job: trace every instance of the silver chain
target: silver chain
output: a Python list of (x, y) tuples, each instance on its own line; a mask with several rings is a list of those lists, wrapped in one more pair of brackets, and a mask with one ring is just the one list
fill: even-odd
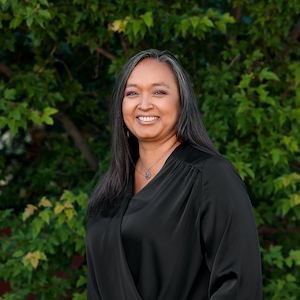
[(178, 141), (176, 140), (174, 144), (164, 153), (162, 157), (158, 158), (160, 159), (154, 163), (150, 168), (146, 168), (142, 162), (140, 158), (139, 158), (142, 165), (147, 171), (147, 173), (145, 175), (143, 174), (138, 170), (137, 170), (136, 166), (135, 168), (141, 175), (145, 176), (146, 179), (149, 180), (151, 176), (150, 169), (156, 165), (169, 151), (176, 143)]

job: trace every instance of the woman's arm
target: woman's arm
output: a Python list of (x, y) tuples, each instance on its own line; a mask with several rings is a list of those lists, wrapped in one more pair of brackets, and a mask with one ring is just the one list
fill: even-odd
[(229, 161), (221, 157), (215, 156), (208, 159), (204, 166), (203, 172), (202, 185), (201, 222), (201, 232), (205, 250), (205, 258), (209, 269), (211, 273), (209, 284), (209, 296), (211, 300), (262, 300), (262, 281), (261, 266), (258, 237), (255, 221), (250, 200), (247, 193), (245, 186), (238, 173)]

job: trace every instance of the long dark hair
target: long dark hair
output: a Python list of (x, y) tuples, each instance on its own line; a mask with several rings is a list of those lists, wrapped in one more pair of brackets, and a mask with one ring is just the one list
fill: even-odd
[(118, 77), (114, 90), (111, 111), (111, 119), (113, 131), (112, 136), (111, 162), (108, 170), (105, 175), (101, 178), (93, 190), (87, 210), (88, 217), (100, 209), (106, 209), (114, 206), (118, 204), (120, 198), (124, 192), (129, 180), (130, 173), (133, 169), (139, 155), (137, 139), (131, 134), (127, 135), (128, 130), (124, 122), (122, 114), (122, 102), (127, 81), (131, 73), (137, 64), (144, 59), (149, 58), (162, 62), (168, 63), (175, 75), (179, 92), (181, 104), (181, 114), (177, 126), (177, 136), (179, 141), (183, 142), (187, 142), (195, 146), (202, 146), (217, 154), (220, 154), (210, 139), (202, 121), (197, 107), (195, 95), (187, 74), (181, 64), (171, 52), (167, 51), (161, 51), (154, 49), (149, 49), (138, 53), (131, 58), (129, 60), (122, 69)]

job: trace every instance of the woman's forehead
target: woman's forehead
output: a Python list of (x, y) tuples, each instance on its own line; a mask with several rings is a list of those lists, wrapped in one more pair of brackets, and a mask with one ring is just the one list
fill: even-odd
[(162, 62), (152, 58), (146, 58), (142, 60), (134, 67), (128, 78), (127, 83), (131, 83), (132, 80), (141, 80), (145, 77), (156, 77), (161, 79), (163, 78), (171, 80), (177, 82), (176, 77), (170, 64), (166, 62)]

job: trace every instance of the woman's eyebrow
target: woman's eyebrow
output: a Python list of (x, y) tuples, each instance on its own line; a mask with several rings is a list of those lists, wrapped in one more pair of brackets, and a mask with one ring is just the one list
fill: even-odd
[[(160, 83), (153, 83), (152, 86), (164, 86), (170, 89), (169, 85), (167, 85), (167, 84), (163, 82), (158, 82)], [(133, 84), (128, 84), (127, 83), (126, 88), (131, 87), (136, 87), (139, 85)]]
[(129, 87), (137, 87), (137, 85), (135, 84), (128, 84), (127, 83), (126, 88)]
[(155, 83), (151, 85), (154, 86), (164, 86), (170, 89), (169, 85), (165, 84), (167, 83), (161, 82), (159, 83)]

